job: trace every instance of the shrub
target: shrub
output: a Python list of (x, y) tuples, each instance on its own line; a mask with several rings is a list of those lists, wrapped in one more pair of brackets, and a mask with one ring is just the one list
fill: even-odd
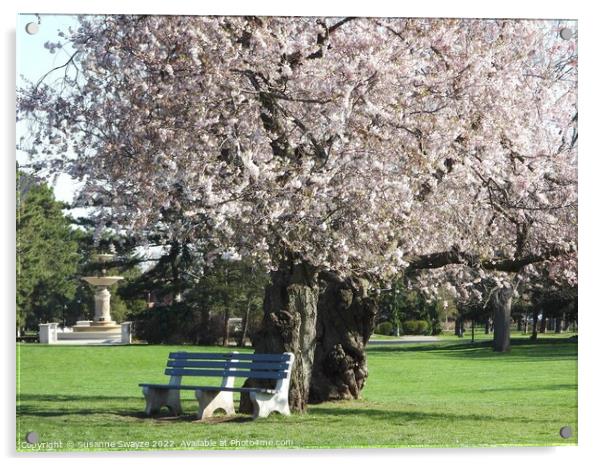
[(431, 329), (431, 335), (440, 335), (442, 332), (443, 331), (441, 321), (437, 320), (433, 320), (432, 322)]
[(374, 331), (375, 334), (384, 335), (391, 335), (393, 332), (393, 324), (390, 322), (386, 321), (377, 325)]
[(402, 327), (405, 334), (410, 335), (429, 335), (431, 330), (430, 325), (428, 321), (420, 320), (409, 320), (402, 323)]

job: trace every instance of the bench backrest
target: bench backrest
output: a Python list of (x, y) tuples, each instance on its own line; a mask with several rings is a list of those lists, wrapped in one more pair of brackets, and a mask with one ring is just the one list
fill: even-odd
[[(172, 376), (172, 381), (179, 383), (182, 376), (222, 377), (222, 387), (232, 387), (235, 377), (275, 380), (279, 382), (289, 381), (291, 368), (294, 358), (291, 353), (275, 354), (253, 354), (232, 352), (228, 353), (207, 353), (171, 352), (169, 357), (165, 374)], [(277, 384), (282, 387), (282, 382)]]

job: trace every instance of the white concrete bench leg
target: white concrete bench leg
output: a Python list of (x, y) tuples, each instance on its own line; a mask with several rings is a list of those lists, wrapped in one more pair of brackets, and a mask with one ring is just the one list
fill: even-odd
[(167, 389), (148, 387), (143, 387), (143, 392), (146, 402), (145, 412), (148, 417), (159, 412), (162, 406), (166, 406), (172, 416), (177, 416), (183, 413), (181, 406), (180, 395), (180, 391), (176, 389)]
[(227, 415), (234, 415), (235, 413), (233, 398), (233, 392), (214, 390), (196, 390), (195, 392), (199, 405), (199, 409), (197, 417), (199, 419), (205, 419), (212, 416), (217, 409), (223, 409)]
[(275, 412), (275, 411), (283, 415), (290, 416), (290, 411), (288, 399), (288, 391), (283, 393), (281, 392), (275, 394), (271, 394), (258, 392), (250, 392), (250, 398), (254, 407), (253, 418), (255, 419), (268, 417), (270, 413)]
[[(197, 390), (194, 392), (199, 403), (198, 419), (204, 419), (212, 416), (217, 409), (223, 409), (227, 415), (234, 415), (235, 413), (233, 398), (233, 392), (229, 391), (211, 390)], [(235, 376), (229, 376), (222, 379), (221, 387), (230, 388), (234, 388)], [(235, 359), (232, 359), (231, 362), (239, 362)], [(233, 351), (233, 354), (237, 354), (237, 351)]]
[(294, 360), (294, 354), (290, 353), (284, 353), (289, 355), (290, 359), (290, 364), (287, 377), (278, 381), (275, 388), (276, 393), (272, 394), (259, 392), (250, 392), (250, 398), (254, 408), (253, 417), (254, 419), (267, 417), (271, 413), (275, 411), (286, 416), (290, 415), (289, 401), (288, 397), (291, 373), (293, 368)]

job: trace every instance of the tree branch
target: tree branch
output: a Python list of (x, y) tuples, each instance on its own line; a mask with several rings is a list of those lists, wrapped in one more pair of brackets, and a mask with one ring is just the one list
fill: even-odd
[(324, 28), (325, 30), (323, 34), (322, 33), (318, 34), (317, 40), (318, 50), (307, 56), (306, 59), (313, 59), (322, 58), (324, 54), (324, 46), (329, 36), (346, 23), (357, 18), (354, 17), (347, 17), (329, 27), (323, 22), (319, 22)]
[(540, 262), (567, 254), (574, 251), (564, 249), (557, 245), (554, 245), (540, 254), (528, 254), (518, 258), (506, 258), (485, 260), (481, 260), (477, 255), (461, 251), (454, 247), (450, 251), (438, 252), (414, 257), (409, 260), (409, 265), (405, 270), (405, 274), (412, 274), (425, 269), (434, 269), (443, 267), (449, 265), (465, 265), (471, 267), (492, 271), (511, 272), (515, 273), (519, 272), (527, 265)]

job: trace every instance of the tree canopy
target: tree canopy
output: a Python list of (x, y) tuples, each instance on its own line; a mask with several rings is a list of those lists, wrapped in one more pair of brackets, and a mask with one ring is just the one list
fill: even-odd
[[(273, 269), (286, 258), (334, 271), (340, 275), (388, 279), (406, 268), (431, 267), (433, 258), (445, 259), (440, 264), (464, 264), (516, 273), (533, 262), (574, 253), (576, 246), (576, 42), (562, 40), (554, 23), (547, 21), (428, 19), (125, 16), (81, 17), (79, 29), (62, 33), (75, 52), (58, 72), (62, 86), (53, 85), (54, 73), (18, 92), (19, 117), (33, 122), (30, 153), (40, 169), (63, 171), (84, 182), (77, 204), (96, 207), (99, 228), (108, 226), (147, 238), (158, 229), (170, 238), (195, 242), (208, 266), (226, 250), (259, 259)], [(58, 44), (47, 44), (52, 53)]]

